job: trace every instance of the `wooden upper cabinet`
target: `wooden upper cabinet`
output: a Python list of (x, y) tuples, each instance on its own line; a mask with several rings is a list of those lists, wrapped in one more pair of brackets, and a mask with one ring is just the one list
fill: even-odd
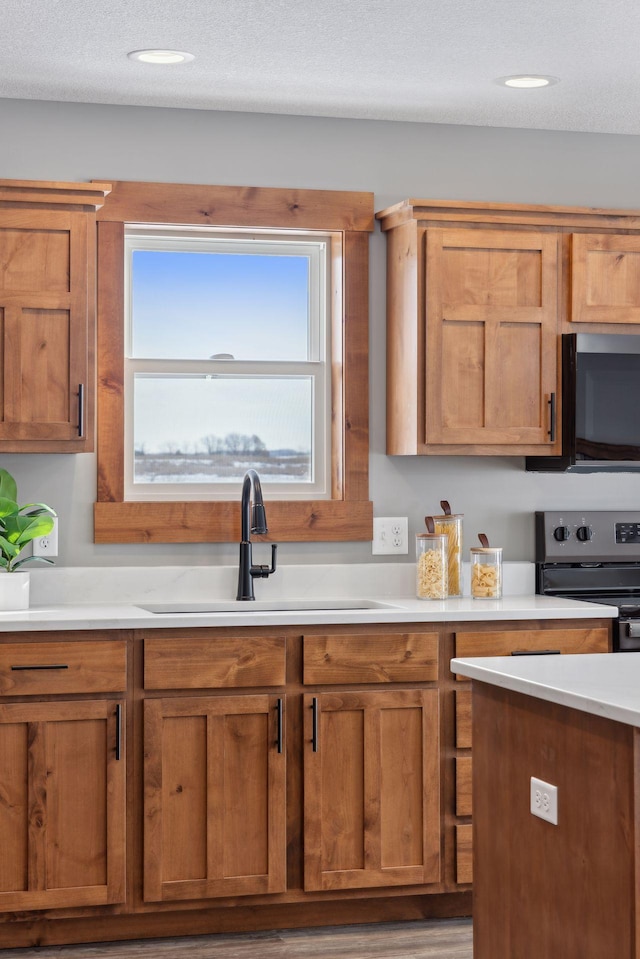
[(41, 184), (28, 181), (0, 181), (0, 452), (58, 452), (87, 451), (93, 449), (95, 301), (95, 211), (110, 190), (106, 184)]
[(530, 455), (560, 453), (560, 435), (553, 422), (559, 388), (558, 345), (560, 310), (561, 231), (552, 225), (537, 227), (535, 218), (518, 208), (410, 200), (377, 214), (387, 238), (387, 453), (392, 454), (461, 454)]
[(571, 238), (571, 321), (594, 323), (640, 323), (640, 235), (592, 234), (573, 234)]
[(426, 240), (426, 260), (425, 443), (524, 445), (551, 449), (550, 399), (557, 391), (558, 238), (554, 233), (456, 229), (449, 230), (429, 229)]

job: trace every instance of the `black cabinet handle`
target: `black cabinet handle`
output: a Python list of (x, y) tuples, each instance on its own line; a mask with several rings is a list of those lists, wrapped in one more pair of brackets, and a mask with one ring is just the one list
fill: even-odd
[(510, 655), (513, 656), (524, 656), (547, 655), (560, 655), (561, 651), (558, 649), (544, 649), (540, 650), (520, 650), (512, 651)]
[(282, 698), (278, 698), (277, 703), (277, 752), (281, 754), (283, 751), (283, 702)]
[(84, 384), (80, 383), (78, 386), (78, 436), (83, 439), (84, 435), (84, 425), (85, 413), (84, 409), (85, 401)]
[(552, 392), (549, 397), (548, 403), (549, 407), (549, 417), (550, 423), (548, 433), (551, 444), (554, 443), (556, 438), (556, 396), (555, 392)]
[(116, 733), (115, 756), (116, 761), (120, 761), (121, 757), (122, 735), (122, 704), (116, 704)]
[(318, 701), (317, 697), (313, 697), (312, 702), (312, 751), (317, 753), (319, 745), (318, 724)]
[(9, 668), (13, 671), (42, 670), (61, 670), (70, 668), (65, 664), (36, 664), (32, 665), (13, 665)]

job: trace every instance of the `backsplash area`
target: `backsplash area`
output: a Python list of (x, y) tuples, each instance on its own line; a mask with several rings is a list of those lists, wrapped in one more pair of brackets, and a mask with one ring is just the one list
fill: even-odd
[[(222, 600), (235, 599), (238, 574), (237, 566), (197, 567), (168, 566), (142, 567), (73, 567), (42, 569), (33, 568), (31, 576), (31, 606), (69, 604), (121, 604), (147, 602)], [(370, 564), (281, 566), (267, 584), (256, 581), (256, 596), (257, 600), (366, 597), (380, 599), (396, 596), (415, 596), (415, 563), (393, 564)], [(528, 595), (534, 593), (534, 563), (504, 563), (504, 595)], [(464, 594), (469, 596), (469, 566), (463, 563)]]

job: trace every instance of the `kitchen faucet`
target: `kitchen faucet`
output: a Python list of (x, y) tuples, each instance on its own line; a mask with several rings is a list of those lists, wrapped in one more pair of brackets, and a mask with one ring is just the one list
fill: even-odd
[(276, 571), (276, 560), (277, 544), (271, 544), (271, 567), (264, 565), (253, 565), (251, 533), (262, 535), (268, 532), (259, 474), (253, 469), (249, 469), (245, 474), (243, 482), (241, 504), (241, 540), (239, 548), (239, 569), (237, 601), (250, 601), (255, 600), (253, 580), (255, 577), (266, 578)]

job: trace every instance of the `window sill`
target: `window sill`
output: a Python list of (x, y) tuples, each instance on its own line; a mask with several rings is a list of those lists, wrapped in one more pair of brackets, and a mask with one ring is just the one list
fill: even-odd
[[(240, 501), (195, 502), (98, 502), (94, 504), (94, 542), (99, 543), (163, 543), (240, 542)], [(371, 541), (373, 534), (373, 505), (371, 501), (350, 500), (282, 501), (275, 500), (266, 503), (269, 531), (268, 539), (277, 542), (298, 542)]]

